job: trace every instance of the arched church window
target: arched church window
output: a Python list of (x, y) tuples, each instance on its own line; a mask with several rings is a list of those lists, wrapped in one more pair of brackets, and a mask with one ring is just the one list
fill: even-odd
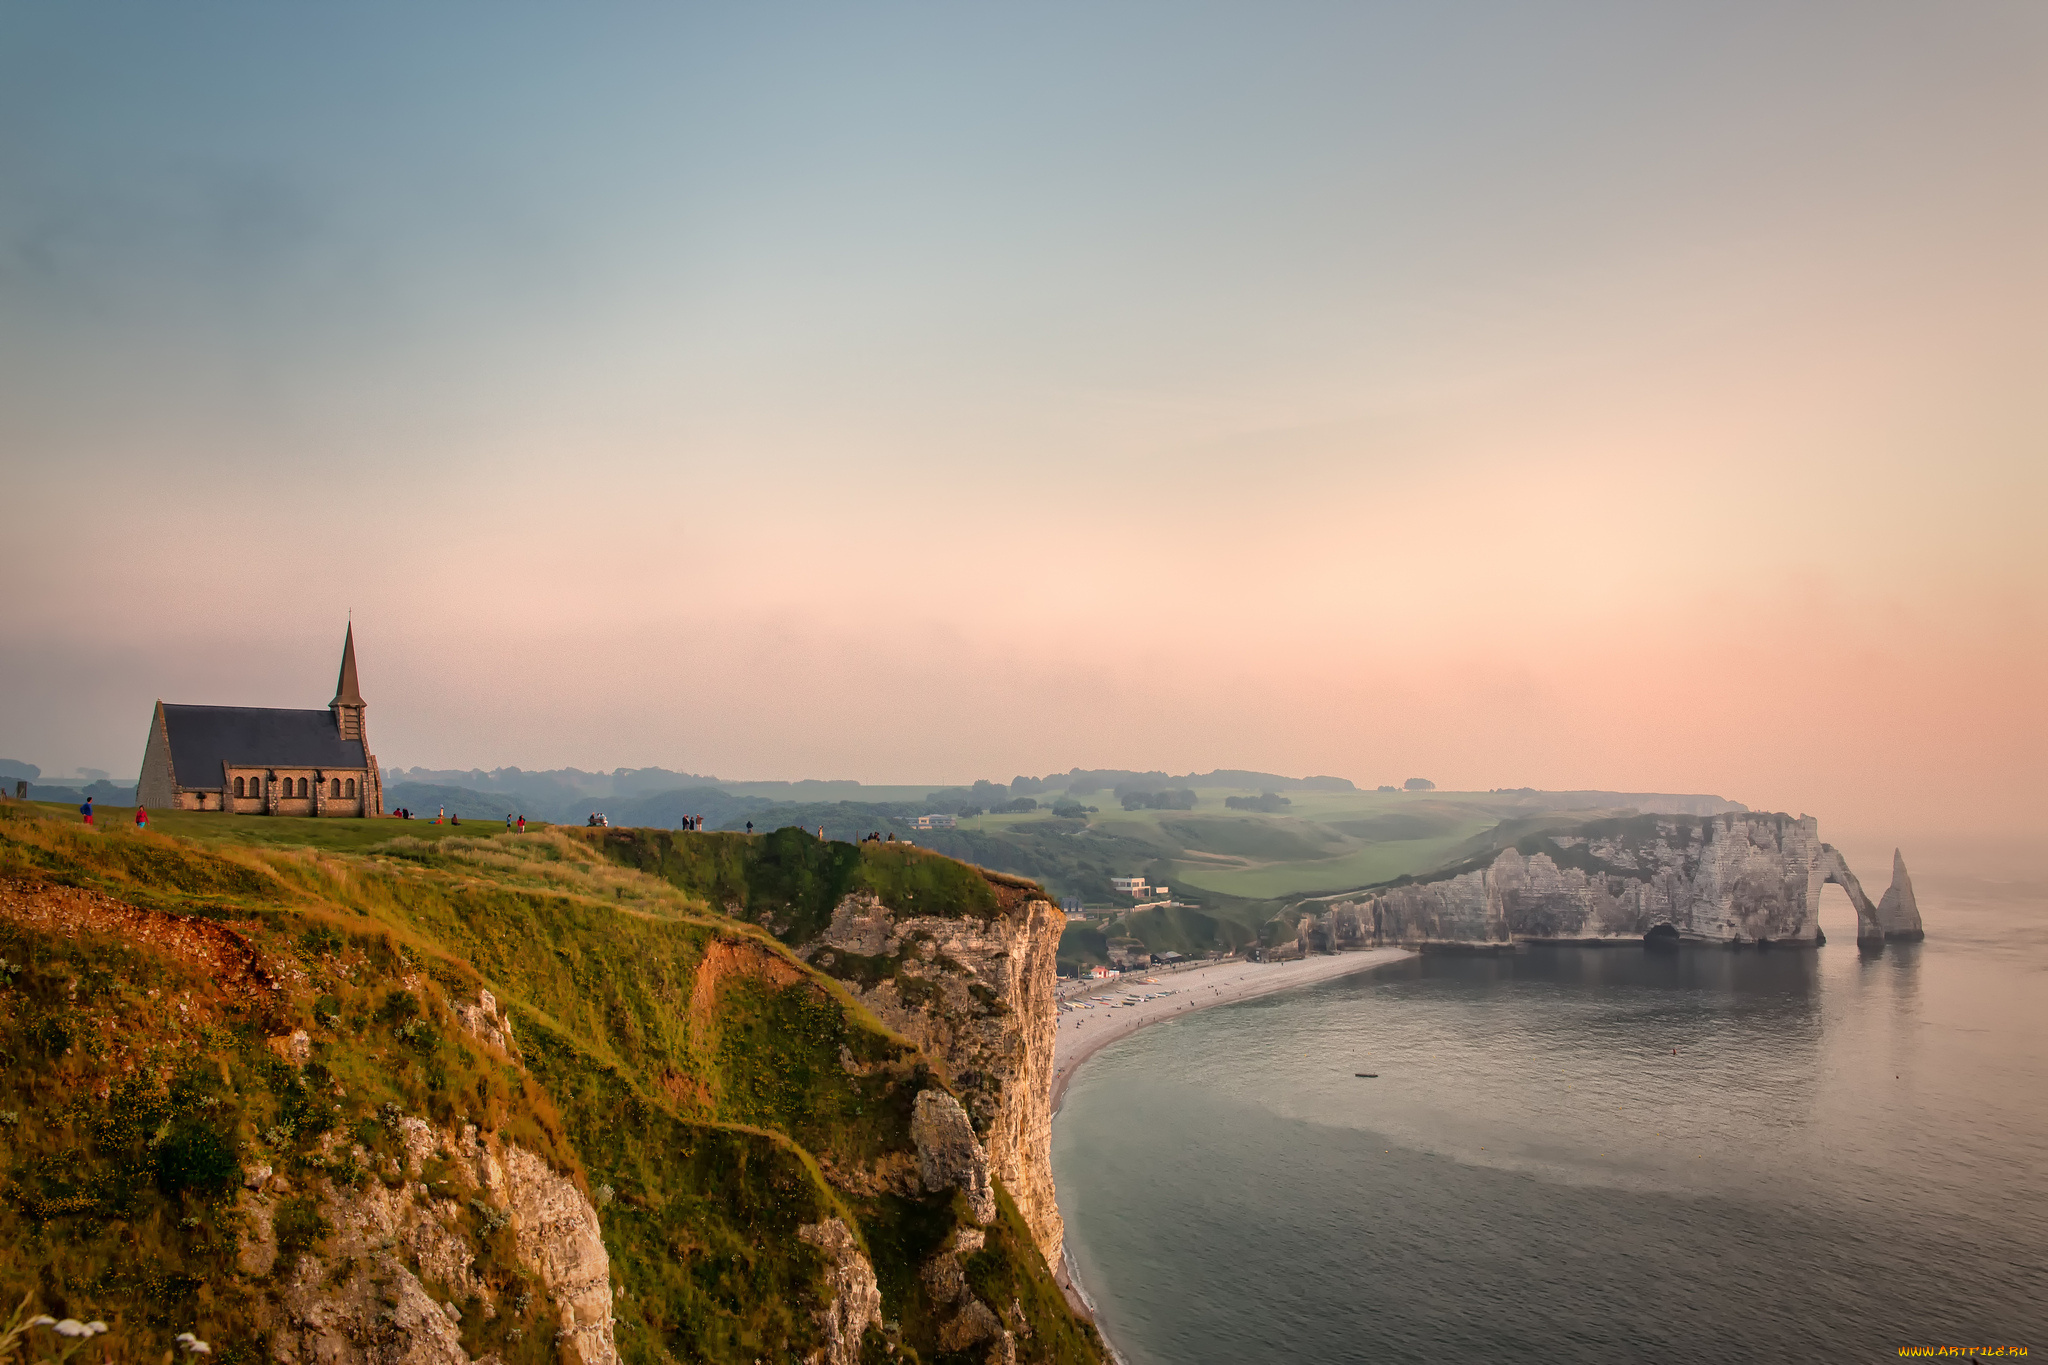
[(309, 780), (303, 777), (298, 780), (298, 796), (306, 799), (309, 795)]
[(357, 796), (356, 783), (356, 779), (348, 779), (346, 783), (346, 797), (352, 799)]
[(331, 782), (330, 798), (340, 798), (342, 794), (342, 788), (341, 779), (335, 778)]
[(234, 794), (236, 798), (242, 798), (245, 794), (245, 780), (238, 776), (234, 781)]

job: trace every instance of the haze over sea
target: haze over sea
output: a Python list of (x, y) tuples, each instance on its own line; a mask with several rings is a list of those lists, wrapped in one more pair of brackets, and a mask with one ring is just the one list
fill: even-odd
[[(1253, 1361), (1877, 1361), (1915, 1344), (2048, 1346), (2048, 1006), (2048, 880), (2023, 850), (1907, 849), (1929, 932), (1925, 943), (1859, 953), (1848, 902), (1829, 887), (1821, 918), (1832, 943), (1816, 952), (1526, 948), (1511, 957), (1423, 956), (1376, 973), (1192, 1015), (1115, 1044), (1080, 1071), (1054, 1124), (1054, 1164), (1070, 1253), (1110, 1339), (1131, 1365)], [(1889, 850), (1848, 849), (1853, 867), (1882, 885)]]

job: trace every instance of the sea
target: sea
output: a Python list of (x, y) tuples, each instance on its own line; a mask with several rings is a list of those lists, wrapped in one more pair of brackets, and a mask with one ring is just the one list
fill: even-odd
[[(1831, 943), (1803, 950), (1524, 947), (1510, 956), (1423, 955), (1375, 972), (1198, 1013), (1146, 1029), (1102, 1051), (1075, 1076), (1053, 1125), (1053, 1164), (1071, 1268), (1115, 1352), (1130, 1365), (1221, 1365), (1247, 1361), (1839, 1362), (1898, 1360), (1904, 1347), (2021, 1348), (2048, 1357), (2048, 859), (1958, 855), (1913, 871), (1928, 937), (1921, 943), (1859, 951), (1849, 904), (1830, 886), (1821, 919)], [(1861, 864), (1881, 890), (1890, 869), (1866, 854)]]

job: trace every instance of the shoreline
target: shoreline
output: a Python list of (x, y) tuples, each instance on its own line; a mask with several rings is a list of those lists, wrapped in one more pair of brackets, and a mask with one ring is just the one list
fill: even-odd
[[(1365, 972), (1417, 955), (1413, 949), (1375, 948), (1275, 963), (1258, 963), (1235, 959), (1165, 972), (1150, 986), (1124, 979), (1059, 999), (1059, 1003), (1094, 1002), (1094, 1009), (1059, 1010), (1050, 1105), (1052, 1119), (1057, 1119), (1068, 1083), (1090, 1056), (1147, 1026), (1200, 1010)], [(1053, 1277), (1072, 1308), (1095, 1326), (1112, 1361), (1122, 1365), (1123, 1359), (1107, 1336), (1067, 1250)], [(1132, 1006), (1108, 1003), (1127, 994), (1152, 994), (1155, 998)]]
[[(1051, 1114), (1057, 1118), (1068, 1083), (1087, 1059), (1105, 1047), (1149, 1025), (1211, 1007), (1251, 999), (1284, 990), (1371, 970), (1416, 955), (1410, 948), (1375, 948), (1273, 963), (1258, 963), (1236, 959), (1159, 974), (1153, 984), (1142, 986), (1128, 977), (1061, 1000), (1060, 1004), (1092, 1002), (1095, 1008), (1059, 1012), (1051, 1096)], [(1131, 994), (1155, 996), (1150, 1000), (1130, 1005), (1108, 1003)]]

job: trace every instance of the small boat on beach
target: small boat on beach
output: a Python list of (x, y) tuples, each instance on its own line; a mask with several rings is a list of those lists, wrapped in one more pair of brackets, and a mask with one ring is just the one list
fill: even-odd
[(1364, 1078), (1373, 1079), (1378, 1078), (1378, 1073), (1355, 1073), (1356, 1078)]

